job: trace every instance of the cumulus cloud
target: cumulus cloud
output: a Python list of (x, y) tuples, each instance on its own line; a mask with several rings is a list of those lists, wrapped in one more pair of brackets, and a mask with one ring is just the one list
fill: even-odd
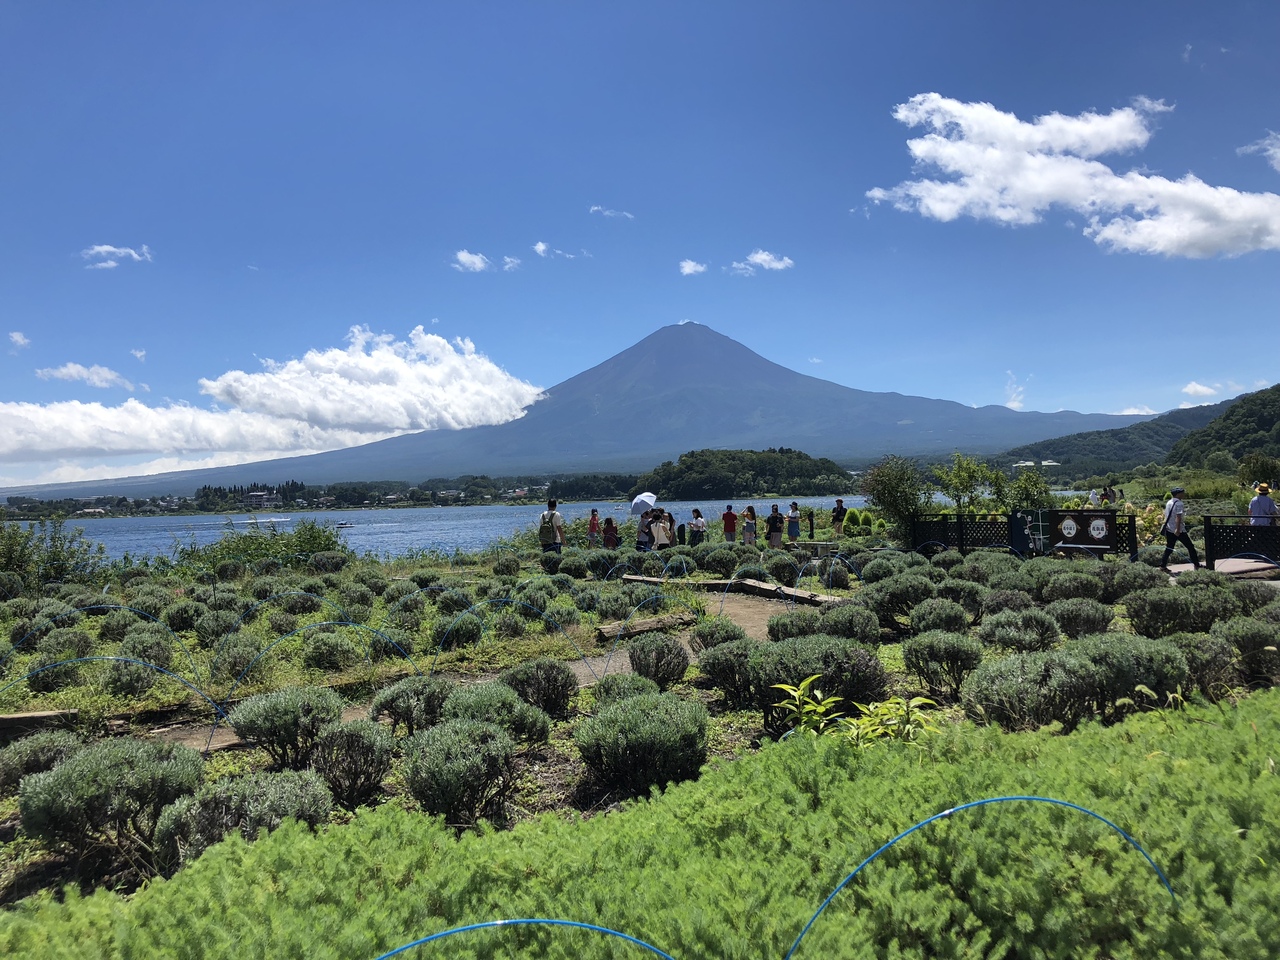
[(1272, 168), (1280, 172), (1280, 133), (1269, 131), (1267, 136), (1251, 144), (1237, 149), (1237, 155), (1254, 154), (1261, 154)]
[(145, 362), (146, 353), (145, 349), (132, 349), (130, 352), (135, 358), (141, 362)]
[(482, 272), (487, 270), (491, 267), (491, 263), (487, 257), (479, 253), (473, 253), (463, 248), (455, 253), (454, 258), (453, 269), (463, 272)]
[(1218, 389), (1214, 386), (1209, 386), (1201, 384), (1195, 381), (1191, 381), (1180, 390), (1182, 392), (1191, 396), (1202, 397), (1214, 396), (1218, 393)]
[(939, 173), (938, 180), (926, 177), (867, 191), (868, 199), (945, 222), (964, 216), (1011, 225), (1035, 224), (1053, 206), (1084, 216), (1084, 235), (1110, 251), (1199, 258), (1280, 249), (1280, 195), (1211, 186), (1189, 173), (1177, 181), (1134, 169), (1120, 174), (1096, 157), (1141, 150), (1151, 139), (1154, 116), (1173, 110), (1161, 101), (1138, 97), (1132, 105), (1103, 114), (1088, 112), (1073, 117), (1055, 113), (1026, 122), (987, 103), (968, 103), (925, 92), (896, 107), (893, 116), (910, 127), (925, 127), (929, 132), (908, 142), (909, 151), (919, 168)]
[(536, 252), (539, 257), (546, 257), (549, 249), (548, 244), (542, 241), (539, 241), (533, 245), (532, 249)]
[(725, 270), (732, 274), (742, 276), (753, 276), (758, 268), (775, 271), (788, 269), (794, 267), (794, 261), (787, 256), (779, 257), (767, 251), (757, 248), (742, 261), (735, 261)]
[(679, 264), (679, 270), (682, 276), (688, 276), (700, 274), (706, 271), (707, 265), (695, 261), (690, 259), (684, 259)]
[(47, 380), (53, 379), (71, 381), (81, 381), (92, 387), (105, 389), (119, 387), (132, 392), (134, 388), (133, 384), (117, 372), (106, 367), (97, 365), (86, 367), (78, 363), (68, 362), (57, 368), (44, 368), (36, 370), (36, 374), (39, 378)]
[(807, 359), (810, 364), (820, 364), (824, 362), (820, 357), (812, 356)]
[(519, 268), (521, 261), (518, 257), (503, 256), (503, 270), (507, 272), (513, 271)]
[(621, 217), (630, 220), (635, 219), (632, 213), (624, 211), (608, 209), (600, 205), (592, 205), (589, 209), (589, 213), (599, 213), (606, 217)]
[(478, 351), (470, 340), (458, 337), (452, 343), (417, 326), (403, 341), (353, 326), (346, 347), (309, 351), (299, 359), (280, 362), (265, 360), (259, 372), (230, 371), (198, 385), (218, 406), (206, 410), (182, 402), (150, 407), (134, 398), (118, 405), (73, 401), (45, 404), (0, 402), (0, 464), (43, 464), (42, 483), (82, 468), (86, 459), (132, 457), (136, 461), (110, 475), (150, 473), (190, 467), (192, 457), (217, 458), (217, 463), (235, 463), (318, 452), (357, 445), (418, 430), (455, 429), (503, 422), (523, 416), (523, 409), (541, 396), (539, 388), (511, 376)]
[(85, 269), (113, 269), (119, 266), (121, 261), (142, 262), (152, 262), (152, 254), (148, 246), (144, 244), (139, 250), (123, 247), (117, 247), (110, 245), (95, 245), (81, 251), (81, 257), (89, 262), (85, 264)]
[(1141, 405), (1128, 407), (1116, 412), (1118, 415), (1154, 415), (1158, 412), (1146, 405)]
[(7, 335), (12, 346), (16, 349), (20, 349), (29, 346), (31, 341), (20, 331), (12, 331)]

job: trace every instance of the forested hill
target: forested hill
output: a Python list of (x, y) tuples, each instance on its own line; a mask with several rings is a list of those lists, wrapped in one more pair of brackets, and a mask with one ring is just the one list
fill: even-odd
[(1280, 383), (1269, 388), (1241, 396), (1231, 407), (1206, 425), (1189, 433), (1174, 444), (1167, 458), (1168, 464), (1189, 467), (1202, 466), (1206, 456), (1220, 450), (1225, 451), (1238, 461), (1249, 454), (1259, 454), (1280, 459)]
[(1099, 475), (1127, 470), (1150, 462), (1163, 463), (1180, 440), (1219, 417), (1241, 399), (1233, 398), (1219, 403), (1171, 411), (1151, 420), (1116, 429), (1083, 432), (1012, 448), (993, 460), (1003, 465), (1024, 460), (1052, 460), (1062, 465), (1062, 472), (1081, 475)]
[(640, 476), (630, 495), (634, 496), (643, 491), (651, 491), (664, 500), (723, 499), (772, 493), (787, 496), (815, 496), (850, 492), (853, 484), (848, 473), (831, 459), (813, 457), (784, 447), (762, 451), (705, 449), (686, 452), (674, 463), (667, 461), (653, 471)]

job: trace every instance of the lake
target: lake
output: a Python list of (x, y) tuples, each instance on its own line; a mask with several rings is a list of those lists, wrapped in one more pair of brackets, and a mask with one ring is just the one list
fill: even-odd
[[(156, 555), (172, 556), (179, 545), (206, 545), (217, 540), (228, 530), (245, 531), (257, 524), (287, 530), (302, 519), (330, 525), (351, 524), (338, 530), (343, 540), (355, 553), (391, 557), (424, 550), (473, 552), (537, 524), (541, 506), (486, 505), (449, 507), (374, 509), (339, 511), (287, 511), (275, 514), (247, 515), (162, 516), (72, 519), (70, 526), (82, 526), (87, 537), (104, 545), (110, 559)], [(567, 521), (588, 516), (592, 507), (621, 524), (630, 519), (630, 502), (604, 501), (562, 504), (559, 509)], [(710, 522), (718, 520), (726, 503), (677, 501), (661, 504), (675, 516), (678, 524), (689, 521), (693, 507), (699, 507)], [(834, 497), (795, 498), (802, 510), (829, 511), (834, 504)], [(791, 498), (754, 501), (758, 513), (766, 513), (775, 501), (785, 513)], [(845, 506), (864, 507), (864, 497), (845, 495)], [(739, 514), (749, 501), (734, 504)]]

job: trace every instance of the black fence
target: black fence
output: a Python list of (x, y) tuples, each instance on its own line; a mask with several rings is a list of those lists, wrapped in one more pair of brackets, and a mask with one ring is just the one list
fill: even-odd
[(911, 546), (917, 550), (931, 546), (954, 549), (963, 553), (982, 548), (1009, 548), (1024, 556), (1054, 553), (1086, 553), (1097, 556), (1107, 553), (1121, 553), (1132, 557), (1138, 550), (1136, 517), (1107, 510), (1027, 510), (1008, 515), (965, 516), (959, 515), (930, 515), (917, 518), (911, 524)]
[(1240, 556), (1266, 559), (1274, 563), (1280, 563), (1280, 526), (1249, 526), (1249, 518), (1235, 515), (1206, 515), (1204, 519), (1205, 563), (1212, 570), (1215, 566), (1215, 561)]

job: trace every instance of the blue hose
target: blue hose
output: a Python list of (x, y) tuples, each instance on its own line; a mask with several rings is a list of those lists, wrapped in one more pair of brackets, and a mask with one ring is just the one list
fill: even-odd
[(643, 941), (605, 927), (573, 921), (538, 918), (490, 921), (455, 928), (434, 934), (406, 944), (380, 956), (375, 960), (387, 960), (412, 948), (454, 935), (481, 929), (506, 926), (533, 925), (543, 925), (569, 927), (588, 930), (616, 937), (641, 947), (666, 960), (674, 960), (670, 955)]

